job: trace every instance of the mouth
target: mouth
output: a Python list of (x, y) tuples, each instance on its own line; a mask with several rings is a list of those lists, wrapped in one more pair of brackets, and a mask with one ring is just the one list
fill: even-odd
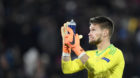
[(95, 39), (93, 37), (89, 37), (89, 41), (93, 41)]
[(89, 39), (95, 39), (93, 37), (89, 37)]

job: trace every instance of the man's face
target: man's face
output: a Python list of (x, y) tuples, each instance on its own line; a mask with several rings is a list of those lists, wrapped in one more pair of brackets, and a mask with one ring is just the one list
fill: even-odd
[(89, 37), (89, 43), (92, 44), (99, 44), (102, 40), (103, 35), (103, 31), (101, 30), (104, 30), (100, 28), (99, 24), (91, 24), (89, 28), (90, 30), (89, 35), (88, 33)]

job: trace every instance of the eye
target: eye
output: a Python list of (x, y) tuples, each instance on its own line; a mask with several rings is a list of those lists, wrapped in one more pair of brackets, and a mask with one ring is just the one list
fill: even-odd
[(92, 31), (95, 31), (95, 29), (92, 29)]

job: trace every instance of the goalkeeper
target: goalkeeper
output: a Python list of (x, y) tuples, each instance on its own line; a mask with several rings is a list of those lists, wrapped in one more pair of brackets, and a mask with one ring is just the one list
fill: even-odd
[[(124, 67), (125, 63), (123, 55), (121, 50), (116, 47), (112, 44), (111, 44), (110, 40), (114, 30), (114, 26), (112, 21), (111, 19), (107, 17), (100, 16), (98, 17), (94, 17), (90, 19), (90, 25), (89, 29), (90, 31), (88, 35), (89, 35), (89, 43), (92, 44), (96, 45), (97, 49), (95, 50), (84, 51), (84, 50), (80, 45), (80, 40), (78, 34), (74, 34), (73, 30), (67, 26), (67, 23), (63, 24), (65, 25), (61, 27), (61, 32), (63, 40), (63, 46), (62, 59), (61, 64), (62, 62), (62, 70), (64, 74), (71, 74), (82, 70), (85, 69), (88, 71), (88, 78), (122, 78), (123, 74)], [(71, 49), (78, 57), (77, 59), (71, 60)], [(75, 40), (75, 42), (74, 44), (70, 44), (74, 41), (72, 40)]]

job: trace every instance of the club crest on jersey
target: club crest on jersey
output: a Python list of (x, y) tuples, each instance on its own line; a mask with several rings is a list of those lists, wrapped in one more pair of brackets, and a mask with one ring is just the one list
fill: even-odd
[(107, 57), (102, 57), (102, 59), (108, 62), (110, 62), (110, 59), (106, 58)]

